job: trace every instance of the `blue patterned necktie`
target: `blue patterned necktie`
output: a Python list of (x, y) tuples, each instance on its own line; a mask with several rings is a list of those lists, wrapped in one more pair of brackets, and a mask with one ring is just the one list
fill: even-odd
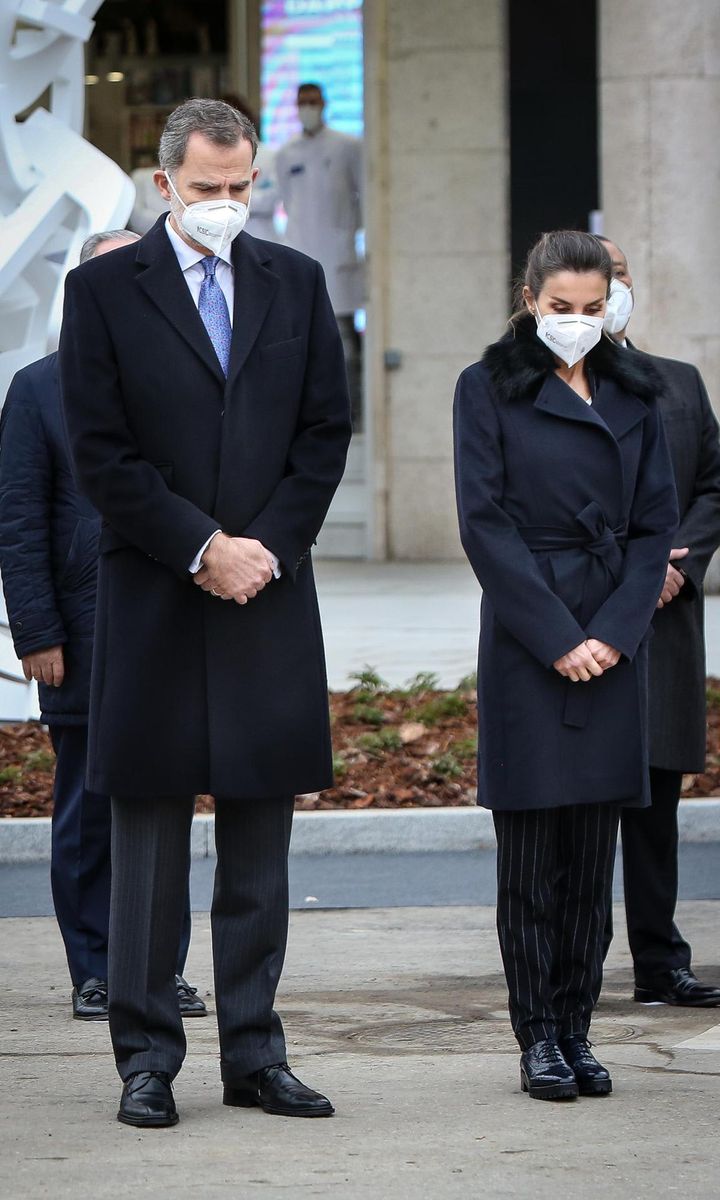
[(218, 256), (205, 256), (202, 261), (205, 274), (200, 290), (198, 310), (212, 343), (225, 375), (228, 374), (232, 330), (227, 302), (224, 294), (215, 277), (216, 268), (219, 261)]

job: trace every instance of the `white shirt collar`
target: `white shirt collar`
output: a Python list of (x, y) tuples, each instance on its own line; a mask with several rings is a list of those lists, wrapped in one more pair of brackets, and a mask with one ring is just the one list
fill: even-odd
[[(189, 245), (184, 239), (180, 237), (171, 224), (169, 214), (165, 223), (165, 228), (179, 262), (180, 267), (183, 272), (201, 262), (206, 256)], [(233, 243), (229, 243), (217, 257), (232, 268), (231, 249)]]

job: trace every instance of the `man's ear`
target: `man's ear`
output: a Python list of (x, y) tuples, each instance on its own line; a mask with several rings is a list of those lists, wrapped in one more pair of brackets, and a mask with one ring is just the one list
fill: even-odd
[(153, 177), (153, 181), (162, 196), (166, 201), (170, 202), (172, 198), (172, 193), (167, 179), (166, 172), (162, 170), (155, 170)]

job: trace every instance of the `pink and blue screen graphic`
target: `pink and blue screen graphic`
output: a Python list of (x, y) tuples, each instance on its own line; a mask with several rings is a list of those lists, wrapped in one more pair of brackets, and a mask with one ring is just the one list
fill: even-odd
[(322, 85), (327, 101), (325, 116), (328, 125), (342, 132), (363, 136), (363, 0), (270, 0), (261, 4), (261, 57), (262, 137), (270, 146), (278, 146), (300, 132), (296, 106), (297, 85), (302, 82), (315, 82)]

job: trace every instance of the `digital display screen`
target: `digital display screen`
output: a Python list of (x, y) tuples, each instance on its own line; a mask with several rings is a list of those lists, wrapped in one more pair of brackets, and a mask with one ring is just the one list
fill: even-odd
[(263, 140), (275, 148), (300, 133), (296, 102), (297, 88), (301, 82), (314, 82), (322, 86), (326, 99), (325, 119), (327, 124), (338, 131), (360, 137), (363, 132), (363, 0), (269, 0), (261, 4), (261, 131)]

